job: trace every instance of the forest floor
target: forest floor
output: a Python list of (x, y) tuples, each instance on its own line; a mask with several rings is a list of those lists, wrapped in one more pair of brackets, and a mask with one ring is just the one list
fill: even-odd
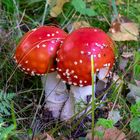
[[(139, 0), (58, 0), (0, 0), (0, 7), (0, 67), (0, 140), (70, 140), (92, 140), (91, 133), (92, 133), (91, 129), (92, 120), (91, 116), (92, 108), (87, 116), (83, 115), (77, 121), (76, 117), (65, 122), (53, 118), (48, 111), (44, 110), (43, 106), (44, 98), (44, 90), (42, 86), (41, 78), (38, 76), (32, 76), (28, 75), (16, 68), (16, 64), (13, 58), (17, 45), (24, 34), (30, 30), (42, 25), (51, 25), (59, 27), (69, 33), (81, 27), (96, 27), (101, 29), (107, 33), (114, 40), (116, 49), (115, 48), (116, 58), (112, 74), (107, 83), (98, 83), (98, 87), (96, 93), (97, 100), (94, 102), (98, 105), (102, 94), (106, 94), (107, 98), (102, 102), (103, 106), (95, 108), (95, 140), (122, 140), (127, 139), (140, 140), (140, 100), (140, 39), (139, 35), (140, 31), (139, 29), (140, 21), (140, 4)], [(106, 84), (106, 88), (101, 88), (101, 84)]]

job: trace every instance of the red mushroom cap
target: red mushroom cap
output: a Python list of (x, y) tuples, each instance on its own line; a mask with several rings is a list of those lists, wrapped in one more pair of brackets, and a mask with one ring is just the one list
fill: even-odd
[(58, 52), (57, 61), (57, 70), (59, 74), (60, 77), (66, 82), (73, 85), (82, 86), (91, 85), (91, 55), (95, 56), (94, 57), (94, 65), (95, 69), (94, 70), (95, 72), (100, 70), (100, 69), (105, 67), (109, 67), (109, 71), (112, 67), (114, 62), (115, 57), (114, 52), (114, 45), (112, 40), (106, 33), (99, 29), (95, 28), (88, 27), (86, 28), (82, 28), (75, 31), (68, 35), (63, 44)]
[(32, 75), (37, 75), (44, 74), (49, 71), (50, 72), (51, 72), (55, 71), (56, 65), (55, 61), (56, 55), (56, 53), (59, 48), (59, 47), (67, 35), (64, 31), (56, 27), (52, 26), (41, 26), (26, 33), (21, 40), (17, 47), (14, 57), (15, 60), (18, 65), (18, 67), (22, 69), (26, 73)]

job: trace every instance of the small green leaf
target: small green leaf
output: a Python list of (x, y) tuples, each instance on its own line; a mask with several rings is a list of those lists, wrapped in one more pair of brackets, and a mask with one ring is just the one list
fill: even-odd
[(135, 52), (135, 58), (134, 59), (136, 64), (135, 65), (133, 70), (134, 72), (134, 77), (136, 80), (140, 80), (140, 52)]
[(132, 119), (130, 123), (130, 127), (133, 132), (135, 132), (140, 133), (140, 125), (139, 127), (140, 123), (140, 118), (138, 117), (136, 117)]
[(109, 119), (99, 118), (96, 124), (98, 126), (103, 126), (105, 128), (113, 128), (113, 124), (114, 124), (113, 120)]
[(89, 8), (85, 9), (85, 14), (89, 16), (96, 16), (97, 14), (95, 11)]
[(131, 109), (132, 116), (135, 117), (140, 117), (140, 101), (137, 101), (136, 104), (132, 105), (130, 111)]
[(97, 14), (93, 9), (87, 8), (86, 7), (86, 3), (82, 0), (72, 0), (72, 4), (77, 12), (78, 12), (83, 15), (92, 16), (98, 15)]
[(86, 5), (84, 1), (82, 0), (72, 0), (72, 4), (76, 10), (76, 11), (81, 12), (82, 12), (83, 9), (86, 9)]
[(95, 135), (101, 138), (103, 138), (104, 134), (104, 132), (102, 131), (95, 131)]

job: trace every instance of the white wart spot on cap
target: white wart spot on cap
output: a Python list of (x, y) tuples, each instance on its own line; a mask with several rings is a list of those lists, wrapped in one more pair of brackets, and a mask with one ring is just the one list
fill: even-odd
[(57, 57), (56, 60), (58, 63), (60, 61)]
[(100, 71), (98, 70), (100, 69), (96, 69), (96, 72)]
[(49, 49), (52, 51), (55, 49), (52, 47)]
[(108, 63), (108, 66), (110, 66), (110, 63)]
[(59, 69), (57, 70), (61, 72), (62, 70), (63, 69)]
[(30, 71), (29, 67), (28, 69), (27, 67), (27, 71)]
[(87, 81), (84, 81), (84, 83), (87, 83)]
[(46, 44), (42, 44), (42, 47), (46, 47)]
[(74, 82), (73, 85), (77, 86), (76, 85), (78, 84)]
[(31, 75), (34, 76), (35, 74), (34, 70), (33, 72), (32, 70)]
[(78, 61), (82, 64), (84, 62), (81, 60)]
[(35, 47), (40, 48), (39, 44)]
[(96, 41), (95, 45), (99, 47), (100, 46)]
[(97, 29), (94, 29), (95, 32), (97, 32)]
[(109, 65), (107, 64), (102, 65), (105, 66), (105, 67)]
[(53, 71), (56, 69), (52, 68), (49, 70)]
[(67, 77), (71, 76), (70, 75), (70, 73), (66, 73)]
[(101, 54), (98, 54), (98, 58), (101, 58)]
[(91, 55), (91, 52), (88, 52), (88, 55)]
[(74, 61), (74, 65), (77, 65), (79, 63), (76, 61)]
[(25, 61), (26, 65), (29, 61), (27, 60)]
[(50, 37), (50, 34), (47, 34), (48, 37)]
[(71, 83), (73, 82), (68, 82), (69, 85), (73, 84)]
[(80, 84), (84, 82), (82, 81), (81, 79), (79, 82)]
[(52, 37), (53, 36), (56, 34), (52, 33)]
[(76, 75), (73, 76), (75, 77), (73, 78), (78, 79), (78, 76)]
[(66, 76), (66, 73), (63, 73), (63, 76)]
[(60, 31), (56, 31), (56, 34), (60, 33), (58, 32)]
[(69, 71), (69, 69), (66, 69), (66, 73), (70, 72)]
[(59, 53), (59, 49), (56, 53), (57, 55)]
[(71, 70), (72, 75), (74, 72), (74, 70)]
[(54, 39), (53, 41), (52, 39), (51, 43), (55, 43)]
[(84, 51), (79, 52), (82, 54), (84, 54)]

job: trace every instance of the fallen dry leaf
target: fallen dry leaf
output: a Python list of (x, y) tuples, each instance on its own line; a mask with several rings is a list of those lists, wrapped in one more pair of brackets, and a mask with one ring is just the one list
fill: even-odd
[(119, 19), (114, 21), (112, 24), (111, 28), (109, 29), (109, 33), (111, 37), (114, 41), (125, 41), (136, 40), (137, 42), (139, 34), (138, 24), (135, 23), (129, 20), (125, 17), (119, 17)]
[(86, 2), (92, 2), (92, 0), (86, 0)]
[(42, 133), (44, 134), (41, 134), (33, 138), (33, 140), (56, 140), (47, 133)]
[(122, 81), (120, 77), (119, 78), (119, 74), (118, 76), (115, 72), (113, 75), (113, 81), (116, 82), (117, 85), (119, 85)]
[(108, 119), (114, 120), (112, 121), (115, 123), (117, 123), (121, 118), (122, 120), (121, 114), (120, 116), (120, 111), (118, 109), (114, 109), (116, 110), (109, 111)]
[(134, 103), (139, 100), (140, 100), (140, 87), (133, 84), (130, 84), (129, 82), (128, 87), (130, 91), (127, 95), (126, 99), (131, 103), (133, 104)]
[(140, 80), (135, 80), (136, 85), (139, 86), (140, 86)]
[[(97, 131), (101, 131), (99, 132), (103, 131), (104, 133), (102, 138), (100, 138), (96, 136), (95, 135), (94, 140), (126, 140), (125, 136), (126, 138), (126, 136), (123, 132), (116, 128), (117, 127), (106, 129), (106, 131), (103, 127), (99, 126), (101, 127), (97, 127), (96, 130)], [(91, 133), (88, 133), (86, 137), (87, 139), (88, 140), (92, 140), (92, 136)]]
[(116, 5), (126, 4), (125, 3), (125, 2), (121, 0), (116, 0), (115, 3), (116, 1)]
[(67, 2), (69, 2), (69, 0), (57, 0), (55, 6), (51, 9), (50, 14), (52, 17), (57, 17), (62, 11), (63, 5)]
[(127, 59), (133, 56), (134, 54), (131, 52), (123, 52), (122, 57), (126, 58)]
[(75, 21), (77, 22), (73, 22), (72, 26), (73, 30), (74, 30), (84, 27), (90, 27), (90, 24), (88, 22), (84, 21)]

